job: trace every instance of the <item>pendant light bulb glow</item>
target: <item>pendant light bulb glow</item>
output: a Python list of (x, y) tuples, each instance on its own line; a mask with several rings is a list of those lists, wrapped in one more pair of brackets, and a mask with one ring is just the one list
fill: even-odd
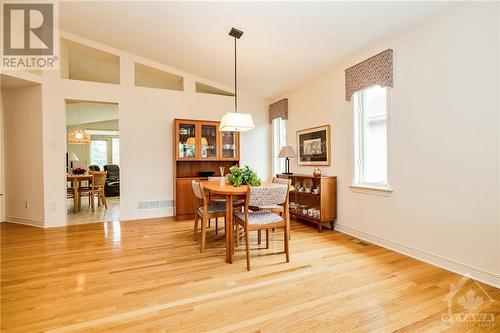
[(90, 135), (86, 132), (88, 131), (79, 128), (69, 133), (68, 136), (67, 140), (68, 144), (89, 144), (91, 140)]
[(237, 68), (236, 45), (237, 40), (242, 36), (243, 32), (237, 29), (232, 28), (229, 34), (230, 36), (234, 37), (234, 72), (235, 92), (234, 96), (235, 100), (235, 107), (234, 112), (228, 112), (222, 117), (220, 126), (219, 130), (223, 132), (244, 132), (253, 129), (255, 126), (251, 114), (238, 113), (237, 108)]

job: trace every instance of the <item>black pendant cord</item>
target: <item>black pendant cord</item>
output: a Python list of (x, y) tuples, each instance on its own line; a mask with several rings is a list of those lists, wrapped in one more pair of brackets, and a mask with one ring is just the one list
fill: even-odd
[(237, 52), (236, 54), (237, 50), (236, 43), (237, 43), (237, 39), (235, 36), (234, 41), (234, 72), (235, 90), (235, 113), (237, 113)]

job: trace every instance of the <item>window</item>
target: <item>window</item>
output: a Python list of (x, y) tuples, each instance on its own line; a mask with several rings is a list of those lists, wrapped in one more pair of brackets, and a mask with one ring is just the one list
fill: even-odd
[(107, 164), (107, 141), (103, 140), (92, 140), (90, 144), (90, 161), (91, 165), (98, 165), (102, 171), (103, 167), (103, 166)]
[(273, 127), (272, 132), (272, 145), (273, 143), (272, 151), (273, 161), (272, 165), (273, 171), (273, 175), (275, 175), (284, 172), (285, 168), (285, 163), (284, 159), (277, 157), (282, 147), (286, 145), (286, 120), (279, 118), (274, 118), (272, 124)]
[(387, 104), (387, 89), (376, 86), (357, 92), (354, 96), (354, 158), (354, 185), (380, 188), (384, 189), (389, 187), (388, 174), (388, 127)]
[(120, 155), (119, 146), (119, 138), (112, 138), (112, 164), (119, 165), (119, 159)]

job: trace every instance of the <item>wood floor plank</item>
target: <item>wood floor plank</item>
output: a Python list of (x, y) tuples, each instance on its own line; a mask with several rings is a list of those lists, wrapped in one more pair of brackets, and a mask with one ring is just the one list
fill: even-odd
[(192, 240), (192, 221), (175, 221), (171, 219), (146, 220), (73, 225), (65, 228), (41, 229), (7, 223), (1, 224), (1, 332), (245, 332), (427, 332), (468, 332), (494, 331), (499, 327), (500, 307), (500, 290), (481, 285), (496, 301), (484, 305), (484, 311), (494, 313), (497, 319), (491, 327), (451, 327), (442, 325), (442, 316), (447, 310), (447, 303), (443, 300), (451, 283), (457, 283), (461, 276), (371, 244), (364, 245), (341, 233), (328, 231), (319, 234), (314, 228), (297, 222), (292, 223), (291, 262), (286, 264), (283, 252), (283, 235), (281, 231), (272, 232), (269, 250), (257, 244), (256, 234), (251, 235), (252, 272), (246, 271), (244, 246), (235, 249), (234, 264), (226, 264), (223, 231), (216, 236), (212, 227), (207, 234), (207, 250), (200, 254), (199, 243)]

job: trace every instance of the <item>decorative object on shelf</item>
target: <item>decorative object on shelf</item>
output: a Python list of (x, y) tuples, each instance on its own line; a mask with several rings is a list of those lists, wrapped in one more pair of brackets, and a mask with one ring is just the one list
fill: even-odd
[(225, 181), (226, 181), (224, 173), (225, 169), (224, 165), (219, 167), (220, 175), (220, 186), (224, 186), (225, 185)]
[(320, 168), (316, 167), (317, 168), (314, 168), (313, 174), (316, 178), (317, 177), (321, 176), (321, 172)]
[(91, 138), (89, 134), (88, 134), (86, 130), (79, 128), (73, 131), (72, 131), (68, 134), (67, 143), (70, 144), (89, 144), (91, 140)]
[(235, 103), (235, 107), (234, 112), (229, 112), (225, 114), (222, 118), (220, 126), (219, 131), (229, 131), (242, 132), (250, 130), (255, 127), (251, 114), (238, 113), (237, 106), (237, 55), (237, 40), (242, 36), (243, 32), (233, 27), (228, 35), (234, 37), (234, 79), (235, 91), (234, 95)]
[(297, 143), (299, 155), (298, 165), (331, 165), (330, 152), (330, 125), (325, 125), (297, 131)]
[(86, 170), (81, 168), (76, 168), (73, 170), (73, 174), (80, 175), (82, 175), (86, 173)]
[(79, 159), (75, 153), (71, 153), (68, 155), (68, 159), (70, 162), (70, 169), (72, 172), (74, 168), (73, 166), (73, 162), (75, 162), (79, 161)]
[(304, 192), (307, 193), (311, 193), (312, 191), (313, 184), (313, 180), (311, 178), (307, 178), (303, 180)]
[(289, 159), (292, 158), (296, 158), (297, 156), (295, 151), (293, 147), (291, 146), (283, 146), (280, 151), (278, 155), (279, 158), (285, 158), (285, 172), (282, 174), (294, 174), (289, 171)]
[(229, 170), (228, 180), (230, 184), (236, 187), (243, 185), (259, 186), (261, 185), (261, 181), (255, 172), (255, 171), (251, 170), (248, 166), (241, 168), (237, 166), (232, 166)]

